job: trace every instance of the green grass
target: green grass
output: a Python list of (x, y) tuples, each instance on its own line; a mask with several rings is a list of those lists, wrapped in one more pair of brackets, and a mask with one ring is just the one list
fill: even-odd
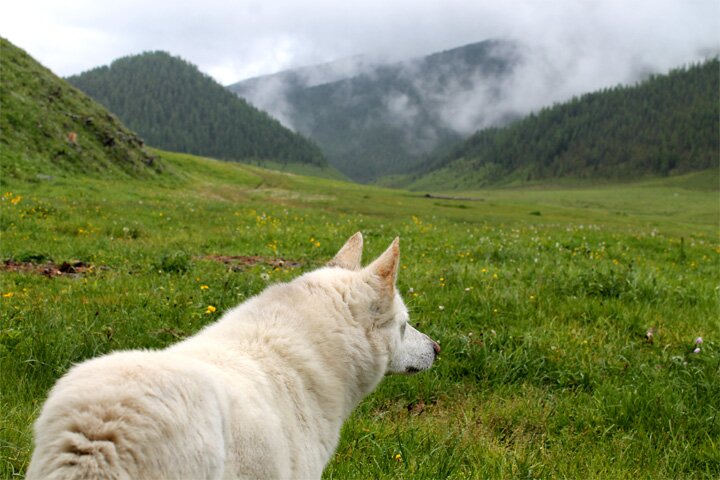
[(248, 161), (242, 162), (268, 169), (298, 175), (324, 178), (337, 180), (350, 181), (346, 176), (335, 168), (331, 166), (320, 167), (312, 164), (294, 163), (284, 163), (276, 161), (266, 160), (258, 160), (254, 161)]
[(7, 178), (24, 178), (31, 182), (71, 172), (113, 179), (125, 177), (153, 177), (164, 168), (158, 160), (144, 149), (142, 141), (104, 108), (38, 63), (25, 52), (0, 36), (0, 113), (0, 183)]
[[(380, 253), (397, 234), (401, 237), (402, 261), (399, 284), (410, 308), (412, 321), (442, 344), (443, 352), (433, 370), (413, 377), (390, 377), (362, 403), (345, 425), (338, 451), (325, 472), (325, 478), (717, 478), (720, 474), (720, 351), (717, 286), (720, 282), (719, 204), (717, 191), (697, 188), (695, 179), (672, 179), (619, 186), (490, 190), (457, 194), (462, 200), (427, 198), (415, 193), (362, 186), (162, 152), (163, 172), (146, 178), (67, 176), (28, 180), (4, 176), (0, 196), (1, 260), (57, 263), (81, 261), (93, 266), (81, 274), (50, 277), (28, 272), (0, 271), (2, 319), (0, 325), (0, 477), (22, 476), (32, 449), (31, 425), (51, 385), (74, 363), (115, 349), (164, 347), (190, 334), (272, 282), (288, 280), (327, 261), (353, 232), (364, 231), (367, 261)], [(212, 255), (257, 255), (266, 259), (285, 258), (286, 264), (227, 265), (211, 259)], [(692, 353), (698, 336), (704, 337), (700, 353)], [(653, 342), (644, 336), (653, 327)]]

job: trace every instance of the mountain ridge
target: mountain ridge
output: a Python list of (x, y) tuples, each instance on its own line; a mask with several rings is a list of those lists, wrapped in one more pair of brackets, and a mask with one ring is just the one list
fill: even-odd
[(390, 183), (417, 189), (427, 188), (454, 189), (476, 188), (493, 185), (539, 181), (555, 178), (636, 179), (647, 175), (664, 176), (718, 168), (720, 137), (718, 92), (720, 88), (720, 62), (716, 58), (705, 62), (673, 70), (663, 75), (653, 75), (648, 79), (631, 86), (619, 86), (585, 94), (541, 110), (503, 128), (490, 128), (479, 131), (463, 142), (427, 160), (414, 174)]
[(190, 63), (161, 50), (118, 58), (108, 66), (99, 67), (68, 78), (69, 82), (85, 92), (107, 107), (143, 136), (149, 144), (163, 149), (209, 156), (224, 160), (269, 160), (284, 163), (298, 163), (326, 167), (327, 163), (321, 151), (314, 143), (282, 126), (278, 121), (234, 95)]
[[(462, 130), (470, 133), (487, 120), (487, 113), (479, 109), (467, 109), (468, 103), (482, 103), (492, 105), (504, 95), (502, 83), (520, 59), (520, 51), (512, 41), (487, 40), (391, 64), (369, 64), (352, 75), (332, 82), (313, 85), (298, 85), (298, 77), (286, 72), (265, 77), (265, 84), (258, 78), (233, 84), (228, 88), (269, 112), (297, 131), (315, 140), (322, 148), (331, 164), (356, 181), (367, 182), (388, 174), (402, 173), (420, 163), (426, 155), (437, 147), (454, 143), (463, 139)], [(503, 123), (514, 116), (491, 119), (493, 124)], [(458, 115), (456, 110), (462, 110), (466, 115)]]

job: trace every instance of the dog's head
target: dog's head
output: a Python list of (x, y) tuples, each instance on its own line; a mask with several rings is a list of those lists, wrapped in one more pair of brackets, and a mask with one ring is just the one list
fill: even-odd
[(328, 265), (355, 272), (355, 277), (365, 288), (369, 295), (358, 295), (359, 300), (349, 302), (353, 315), (366, 325), (368, 338), (387, 358), (386, 374), (410, 374), (422, 371), (431, 367), (440, 350), (439, 344), (410, 325), (408, 311), (396, 287), (396, 283), (399, 265), (399, 238), (395, 238), (387, 250), (365, 268), (361, 267), (363, 243), (362, 235), (359, 231), (349, 239)]

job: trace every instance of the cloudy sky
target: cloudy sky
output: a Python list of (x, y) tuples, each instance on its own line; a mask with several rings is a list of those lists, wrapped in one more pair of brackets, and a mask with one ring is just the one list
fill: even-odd
[(20, 0), (5, 2), (0, 20), (0, 34), (22, 48), (59, 75), (66, 76), (109, 63), (116, 58), (149, 50), (164, 50), (188, 60), (223, 84), (288, 68), (319, 63), (361, 54), (391, 60), (426, 54), (490, 38), (517, 39), (539, 50), (558, 72), (570, 67), (581, 83), (585, 77), (590, 84), (624, 82), (638, 67), (661, 71), (699, 59), (720, 48), (720, 2), (716, 0), (367, 0), (356, 3), (324, 0), (122, 0)]

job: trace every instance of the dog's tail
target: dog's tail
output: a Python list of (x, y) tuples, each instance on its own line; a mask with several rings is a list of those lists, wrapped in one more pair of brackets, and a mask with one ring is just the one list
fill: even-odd
[(124, 471), (116, 443), (115, 434), (106, 429), (101, 429), (92, 431), (75, 428), (68, 428), (51, 436), (46, 434), (37, 439), (37, 444), (29, 467), (26, 476), (27, 480), (88, 480), (92, 479), (125, 480), (131, 477)]

